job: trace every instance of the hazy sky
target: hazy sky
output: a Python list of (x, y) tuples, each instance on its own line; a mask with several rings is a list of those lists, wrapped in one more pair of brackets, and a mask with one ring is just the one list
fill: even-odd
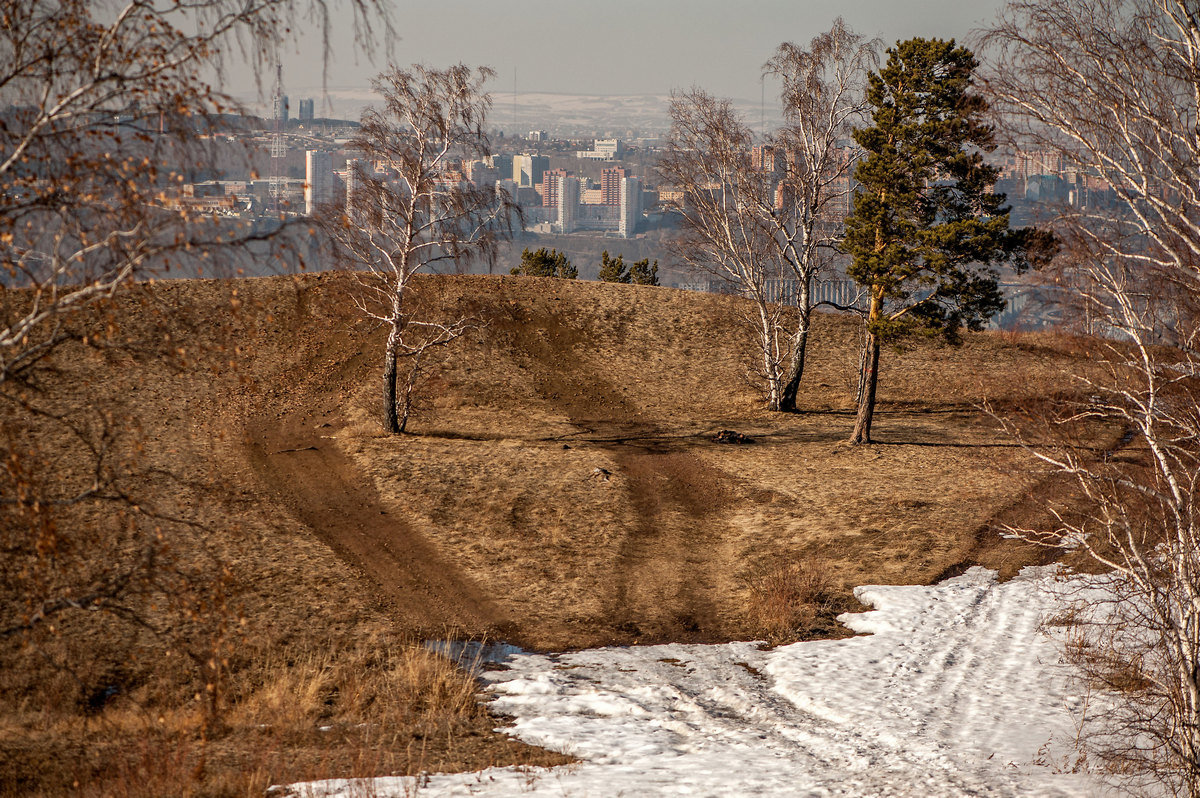
[[(397, 38), (391, 42), (391, 58), (400, 65), (421, 62), (442, 66), (457, 62), (491, 66), (499, 75), (489, 88), (495, 94), (512, 92), (515, 69), (517, 91), (592, 94), (662, 94), (695, 84), (719, 95), (751, 100), (760, 98), (760, 67), (781, 41), (806, 42), (840, 14), (851, 28), (889, 43), (913, 36), (960, 38), (995, 16), (1002, 0), (677, 0), (512, 0), (426, 0), (391, 3)], [(334, 26), (333, 57), (326, 80), (329, 89), (364, 86), (384, 65), (384, 58), (372, 64), (353, 46), (347, 25)], [(317, 36), (304, 35), (289, 47), (283, 59), (286, 89), (294, 95), (318, 96), (322, 80)], [(250, 84), (233, 88), (249, 92)]]

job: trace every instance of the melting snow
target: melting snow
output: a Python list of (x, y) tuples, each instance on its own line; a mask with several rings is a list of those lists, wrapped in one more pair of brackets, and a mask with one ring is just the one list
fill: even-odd
[(494, 768), (477, 773), (349, 781), (341, 780), (292, 785), (293, 794), (317, 796), (482, 796), (799, 795), (822, 796), (1085, 796), (1100, 793), (1101, 785), (1086, 775), (1066, 772), (1072, 762), (1073, 716), (1083, 698), (1071, 689), (1055, 643), (1041, 631), (1040, 622), (1058, 604), (1051, 570), (1030, 568), (1008, 583), (998, 583), (994, 572), (975, 567), (962, 576), (929, 587), (866, 586), (855, 594), (874, 611), (841, 616), (847, 627), (870, 635), (837, 641), (814, 641), (763, 651), (754, 643), (598, 649), (559, 655), (512, 654), (505, 659), (506, 669), (482, 673), (496, 711), (516, 718), (507, 732), (526, 742), (574, 755), (580, 763), (551, 769)]

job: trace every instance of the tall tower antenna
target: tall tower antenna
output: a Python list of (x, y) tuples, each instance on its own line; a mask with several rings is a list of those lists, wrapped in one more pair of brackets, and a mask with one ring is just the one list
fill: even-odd
[(760, 135), (765, 139), (766, 132), (765, 131), (765, 75), (761, 75), (760, 80), (761, 95), (760, 102)]
[(282, 62), (277, 62), (276, 86), (273, 104), (274, 125), (270, 151), (271, 161), (271, 170), (269, 184), (270, 207), (272, 212), (276, 214), (280, 213), (283, 204), (282, 200), (284, 191), (284, 161), (286, 154), (286, 146), (284, 140), (284, 123), (287, 113), (287, 100), (283, 93), (282, 72)]
[(514, 137), (517, 133), (517, 69), (514, 65), (513, 92), (513, 123), (512, 127)]

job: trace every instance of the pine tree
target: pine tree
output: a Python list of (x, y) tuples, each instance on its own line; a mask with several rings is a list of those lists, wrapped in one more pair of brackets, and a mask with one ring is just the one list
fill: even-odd
[(622, 254), (614, 258), (610, 258), (608, 251), (603, 251), (598, 275), (598, 279), (605, 282), (626, 283), (631, 283), (631, 275), (624, 262)]
[(523, 251), (520, 264), (510, 270), (510, 274), (515, 275), (550, 277), (557, 277), (567, 279), (577, 279), (578, 271), (564, 253), (560, 253), (553, 249), (549, 250), (543, 247), (532, 253), (528, 248)]
[(642, 285), (657, 286), (660, 284), (658, 278), (658, 263), (656, 259), (652, 266), (648, 258), (636, 262), (630, 267), (629, 276), (629, 281), (637, 285)]
[(868, 101), (873, 110), (871, 126), (855, 130), (854, 137), (867, 153), (854, 172), (859, 185), (851, 213), (845, 221), (845, 247), (854, 260), (846, 272), (869, 293), (863, 383), (852, 443), (870, 443), (881, 343), (915, 332), (936, 335), (956, 344), (962, 326), (975, 331), (1004, 306), (995, 266), (1008, 262), (1020, 271), (1027, 264), (1026, 251), (1034, 243), (1047, 244), (1044, 235), (1028, 229), (1011, 230), (1004, 195), (991, 191), (999, 170), (985, 163), (983, 154), (994, 149), (992, 128), (982, 119), (988, 103), (970, 90), (977, 62), (971, 51), (950, 41), (915, 38), (889, 49), (886, 67), (869, 76)]

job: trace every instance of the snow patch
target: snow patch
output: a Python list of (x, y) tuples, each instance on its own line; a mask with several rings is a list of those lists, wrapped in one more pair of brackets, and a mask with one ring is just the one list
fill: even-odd
[(1086, 774), (1063, 772), (1053, 764), (1072, 761), (1073, 717), (1083, 698), (1071, 689), (1054, 641), (1041, 632), (1041, 620), (1062, 606), (1052, 569), (1028, 569), (1002, 585), (993, 572), (977, 568), (934, 586), (865, 586), (855, 593), (872, 611), (842, 615), (841, 622), (866, 636), (843, 640), (806, 642), (766, 651), (755, 643), (598, 649), (559, 655), (512, 654), (504, 669), (482, 673), (495, 710), (515, 719), (508, 732), (525, 742), (572, 754), (582, 762), (558, 768), (495, 768), (476, 773), (297, 784), (288, 788), (293, 795), (347, 798), (353, 796), (612, 795), (1009, 796), (1085, 796), (1100, 793), (1101, 785)]

